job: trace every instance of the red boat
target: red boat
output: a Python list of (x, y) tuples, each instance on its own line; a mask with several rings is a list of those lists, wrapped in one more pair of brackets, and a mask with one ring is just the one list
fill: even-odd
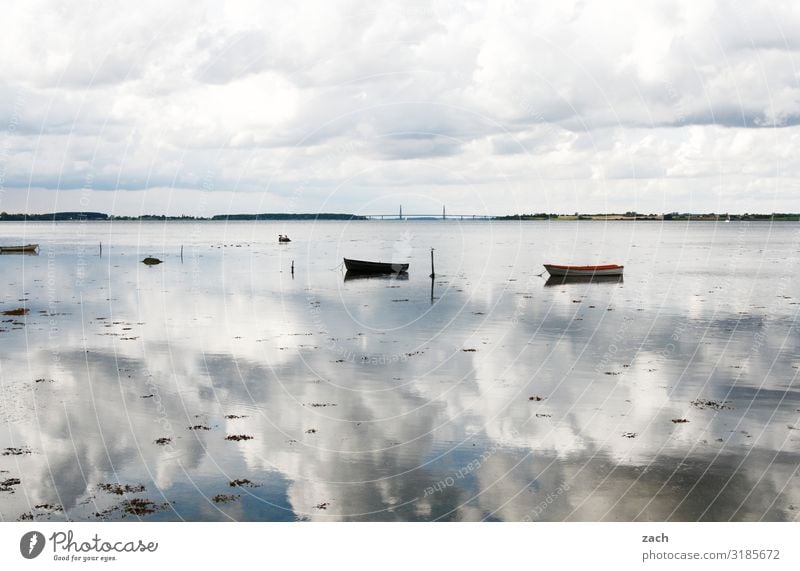
[(577, 266), (548, 264), (544, 264), (545, 269), (553, 276), (568, 277), (614, 276), (619, 276), (623, 274), (624, 266), (613, 264), (589, 266)]

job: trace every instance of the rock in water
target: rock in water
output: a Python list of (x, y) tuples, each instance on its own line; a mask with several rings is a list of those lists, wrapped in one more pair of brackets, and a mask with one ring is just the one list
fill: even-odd
[(156, 265), (162, 263), (162, 260), (152, 257), (147, 257), (141, 262), (147, 265)]

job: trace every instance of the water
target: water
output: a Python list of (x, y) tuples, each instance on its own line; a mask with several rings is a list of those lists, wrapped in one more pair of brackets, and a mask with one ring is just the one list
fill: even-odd
[[(137, 519), (160, 520), (796, 520), (800, 504), (800, 393), (798, 389), (798, 224), (709, 223), (391, 221), (382, 222), (152, 222), (0, 224), (0, 244), (41, 243), (39, 256), (0, 256), (0, 310), (29, 309), (26, 316), (2, 316), (0, 342), (0, 518), (55, 520)], [(550, 285), (541, 274), (543, 263), (625, 263), (625, 281)], [(344, 279), (342, 256), (411, 263), (407, 279)], [(430, 280), (430, 247), (436, 248), (436, 279)], [(139, 262), (148, 255), (165, 261), (151, 268)], [(278, 233), (288, 233), (294, 242), (279, 246)]]

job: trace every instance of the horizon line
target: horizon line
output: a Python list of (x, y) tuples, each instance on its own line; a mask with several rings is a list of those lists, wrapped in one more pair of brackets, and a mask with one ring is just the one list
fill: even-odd
[(360, 214), (345, 212), (256, 212), (252, 213), (244, 212), (214, 214), (203, 216), (187, 214), (112, 214), (96, 211), (61, 211), (37, 213), (25, 212), (10, 213), (3, 211), (0, 215), (0, 221), (25, 221), (32, 218), (36, 221), (65, 221), (74, 220), (97, 221), (107, 221), (120, 219), (195, 220), (219, 221), (228, 219), (271, 219), (276, 220), (297, 219), (368, 220), (451, 219), (474, 219), (478, 220), (497, 219), (533, 219), (628, 220), (669, 220), (675, 218), (735, 218), (740, 219), (744, 217), (800, 217), (800, 213), (792, 212), (682, 212), (676, 211), (657, 213), (643, 213), (634, 211), (597, 213), (571, 213), (541, 212), (498, 214), (457, 214), (419, 213), (400, 214), (396, 213)]

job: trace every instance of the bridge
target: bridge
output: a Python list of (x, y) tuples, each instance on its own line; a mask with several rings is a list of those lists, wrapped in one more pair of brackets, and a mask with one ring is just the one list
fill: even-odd
[(444, 205), (441, 214), (437, 213), (420, 213), (403, 214), (402, 204), (400, 205), (398, 213), (388, 214), (358, 214), (370, 220), (401, 220), (423, 218), (429, 219), (454, 220), (491, 220), (495, 216), (482, 214), (447, 214)]

